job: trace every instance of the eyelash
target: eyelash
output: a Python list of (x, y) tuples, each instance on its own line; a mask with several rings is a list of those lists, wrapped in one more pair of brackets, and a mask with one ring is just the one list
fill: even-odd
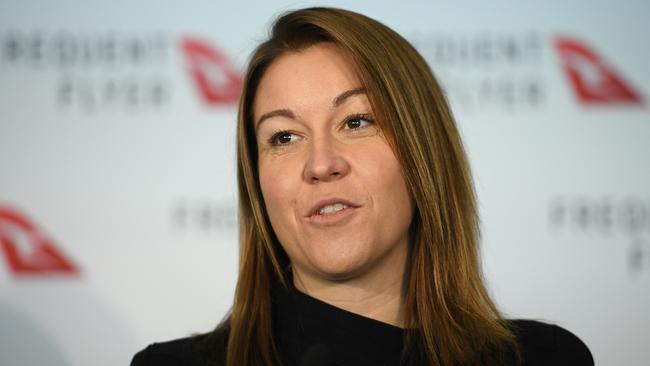
[(267, 143), (272, 146), (279, 146), (283, 145), (278, 142), (278, 139), (282, 136), (288, 134), (293, 134), (288, 130), (282, 130), (275, 133), (268, 139)]
[[(354, 114), (350, 116), (349, 116), (345, 119), (344, 124), (346, 124), (353, 120), (358, 119), (364, 120), (370, 123), (370, 124), (374, 123), (374, 119), (368, 114), (365, 114), (362, 113), (358, 114)], [(363, 127), (358, 127), (361, 128), (365, 128)]]
[[(374, 120), (369, 114), (365, 114), (359, 113), (361, 114), (354, 114), (346, 117), (342, 124), (345, 126), (351, 121), (356, 120), (363, 120), (369, 122), (369, 124), (373, 124)], [(268, 144), (272, 146), (280, 146), (285, 145), (278, 142), (278, 140), (281, 136), (289, 134), (294, 134), (288, 130), (282, 130), (273, 134), (267, 141)], [(361, 126), (350, 130), (364, 129), (369, 126)]]

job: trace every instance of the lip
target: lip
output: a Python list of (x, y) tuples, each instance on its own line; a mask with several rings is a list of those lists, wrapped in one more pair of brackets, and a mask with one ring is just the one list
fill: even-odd
[[(333, 217), (340, 216), (339, 214), (345, 213), (347, 211), (353, 211), (350, 209), (355, 209), (361, 206), (345, 199), (339, 198), (331, 198), (319, 201), (314, 205), (313, 205), (305, 216), (306, 217), (312, 219), (319, 217)], [(326, 215), (319, 215), (318, 210), (323, 207), (334, 203), (341, 203), (350, 206), (338, 212)]]

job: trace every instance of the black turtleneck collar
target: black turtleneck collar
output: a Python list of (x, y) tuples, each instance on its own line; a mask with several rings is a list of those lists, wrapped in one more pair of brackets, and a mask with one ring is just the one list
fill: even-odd
[(309, 296), (296, 289), (293, 285), (291, 276), (287, 276), (288, 289), (279, 284), (274, 287), (273, 298), (274, 337), (277, 349), (284, 366), (353, 366), (377, 365), (394, 366), (403, 365), (400, 361), (403, 347), (404, 329), (359, 315), (339, 308)]

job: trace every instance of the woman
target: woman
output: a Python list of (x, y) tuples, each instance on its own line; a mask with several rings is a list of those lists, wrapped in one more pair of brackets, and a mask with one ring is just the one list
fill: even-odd
[(332, 8), (312, 8), (291, 12), (276, 20), (270, 39), (256, 48), (246, 73), (238, 120), (238, 171), (240, 206), (240, 270), (232, 312), (209, 334), (153, 345), (136, 355), (131, 365), (427, 365), (594, 364), (589, 351), (579, 339), (562, 328), (533, 321), (505, 321), (488, 295), (479, 272), (477, 210), (468, 164), (453, 117), (442, 92), (425, 61), (407, 41), (387, 27), (360, 14)]

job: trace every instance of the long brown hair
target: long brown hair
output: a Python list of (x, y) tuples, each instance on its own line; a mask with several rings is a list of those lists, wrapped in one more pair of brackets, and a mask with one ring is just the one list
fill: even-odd
[(266, 69), (279, 55), (302, 50), (319, 42), (331, 42), (337, 45), (351, 60), (367, 93), (381, 130), (402, 165), (407, 185), (416, 207), (411, 229), (410, 252), (405, 273), (405, 322), (407, 347), (422, 349), (430, 365), (483, 364), (496, 363), (493, 357), (506, 348), (516, 349), (515, 339), (487, 292), (482, 279), (478, 255), (478, 221), (475, 195), (468, 163), (454, 119), (441, 89), (426, 62), (406, 40), (386, 26), (361, 14), (334, 8), (309, 8), (286, 13), (275, 22), (268, 40), (256, 47), (246, 71), (239, 108), (237, 135), (240, 247), (239, 276), (231, 313), (214, 332), (227, 332), (226, 361), (227, 366), (269, 366), (276, 362), (271, 319), (271, 285), (278, 281), (284, 283), (283, 269), (289, 261), (270, 225), (260, 188), (257, 166), (257, 146), (253, 129), (252, 110), (257, 87)]

